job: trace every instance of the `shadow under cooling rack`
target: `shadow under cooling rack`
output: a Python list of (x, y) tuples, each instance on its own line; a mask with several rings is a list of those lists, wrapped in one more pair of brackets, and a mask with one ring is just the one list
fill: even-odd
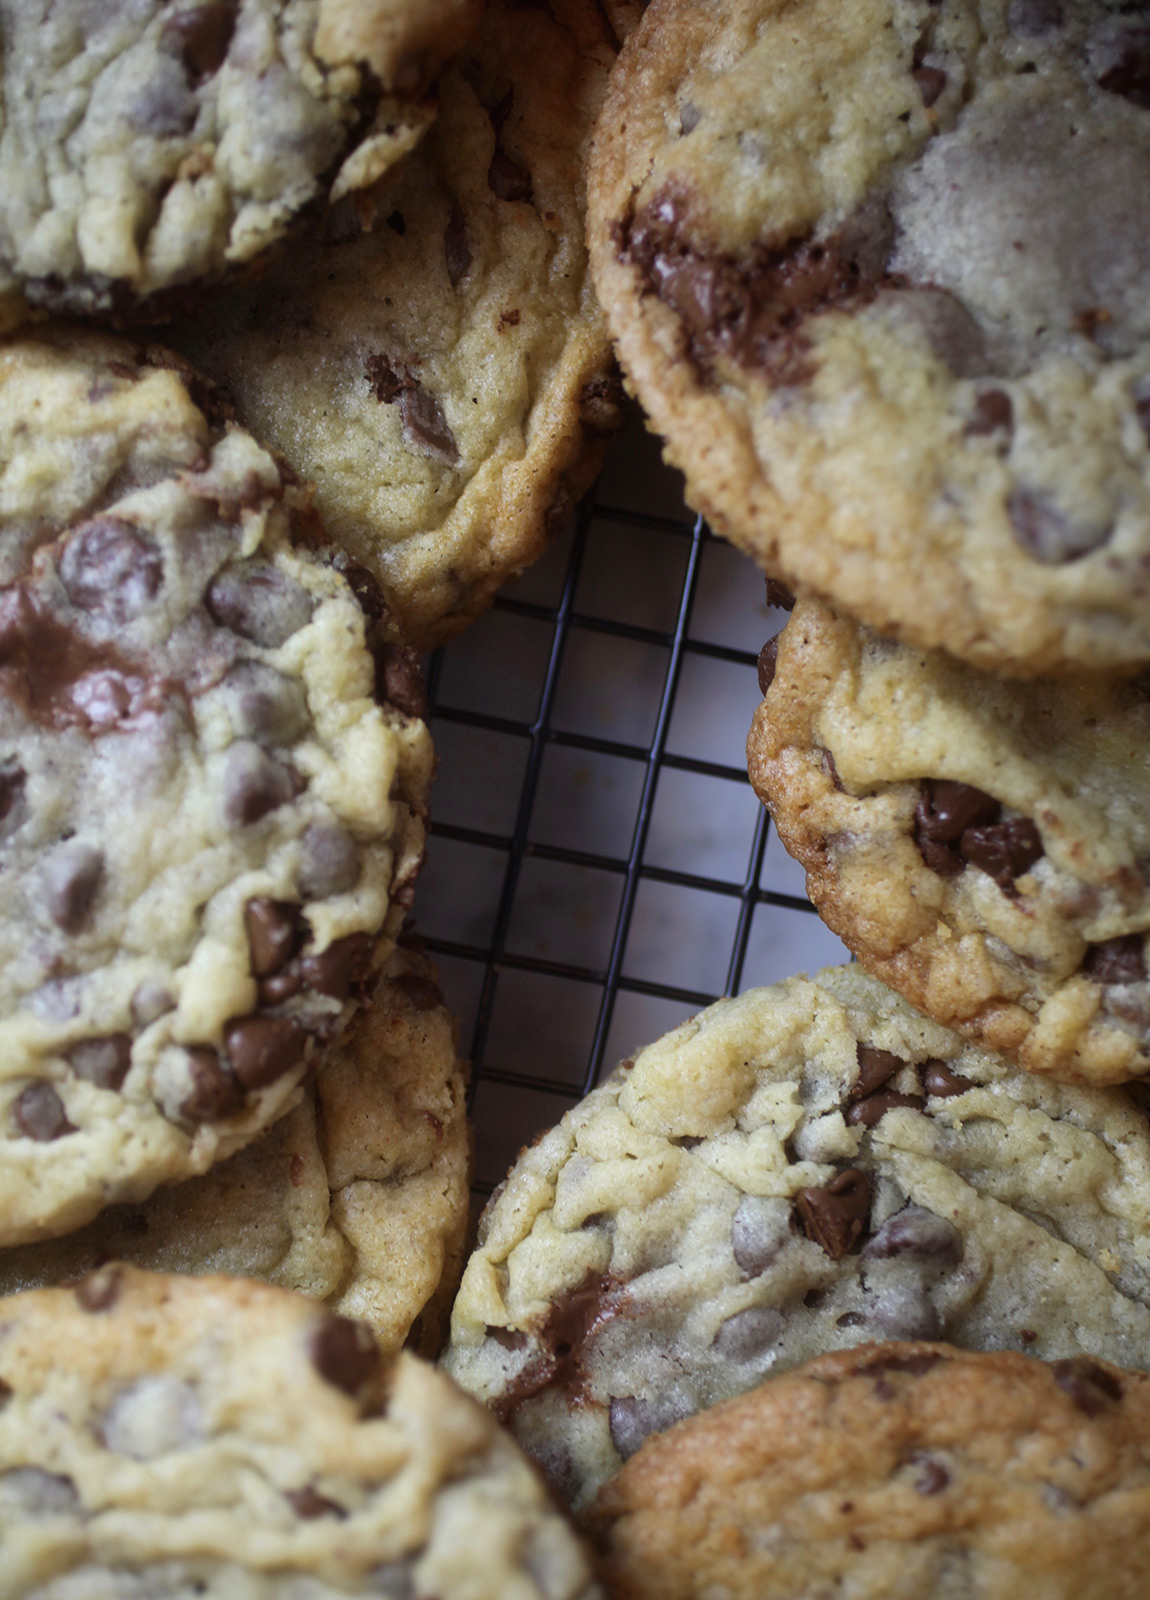
[(760, 646), (786, 619), (766, 606), (763, 579), (750, 562), (712, 535), (683, 505), (680, 479), (659, 461), (657, 444), (636, 424), (618, 442), (572, 530), (467, 633), (431, 658), (427, 675), (440, 771), (433, 795), (433, 828), (416, 908), (419, 929), (437, 961), (447, 999), (462, 1023), (461, 1049), (471, 1057), (477, 1186), (485, 1191), (501, 1179), (522, 1143), (552, 1124), (610, 1067), (719, 996), (847, 958), (847, 951), (812, 912), (799, 868), (782, 851), (747, 780), (743, 745), (759, 696), (755, 665)]

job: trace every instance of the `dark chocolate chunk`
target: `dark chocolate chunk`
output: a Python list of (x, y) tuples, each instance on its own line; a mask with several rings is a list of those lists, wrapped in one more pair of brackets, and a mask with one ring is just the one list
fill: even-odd
[(1116, 94), (1142, 109), (1150, 109), (1150, 25), (1136, 23), (1127, 28), (1122, 38), (1118, 59), (1098, 79), (1099, 87), (1106, 92)]
[(203, 1047), (190, 1049), (186, 1052), (190, 1091), (179, 1107), (180, 1115), (191, 1122), (217, 1122), (232, 1116), (242, 1108), (245, 1098), (235, 1078), (212, 1048)]
[(865, 1173), (849, 1167), (826, 1186), (806, 1188), (799, 1191), (795, 1198), (795, 1207), (802, 1230), (834, 1260), (841, 1259), (852, 1249), (862, 1234), (870, 1208), (870, 1183)]
[(75, 1126), (69, 1121), (63, 1102), (54, 1087), (46, 1081), (37, 1081), (26, 1086), (13, 1102), (13, 1118), (21, 1133), (38, 1142), (50, 1142), (76, 1131)]
[(228, 750), (223, 773), (223, 808), (226, 819), (235, 826), (250, 825), (291, 800), (295, 792), (295, 786), (288, 768), (268, 755), (254, 741), (238, 740)]
[(343, 1317), (327, 1314), (312, 1334), (310, 1345), (311, 1360), (316, 1370), (325, 1381), (353, 1398), (361, 1398), (366, 1388), (378, 1382), (382, 1369), (382, 1358), (374, 1336), (366, 1324)]
[(925, 1101), (921, 1097), (891, 1090), (881, 1090), (851, 1104), (845, 1112), (845, 1120), (848, 1125), (874, 1127), (891, 1108), (906, 1107), (921, 1112), (925, 1111)]
[(1089, 528), (1074, 525), (1065, 514), (1046, 497), (1036, 491), (1017, 489), (1011, 492), (1007, 501), (1007, 509), (1016, 542), (1024, 551), (1042, 564), (1055, 565), (1070, 562), (1094, 550), (1106, 542), (1112, 531), (1111, 527)]
[(950, 1222), (925, 1208), (910, 1204), (886, 1220), (864, 1247), (863, 1256), (868, 1260), (899, 1258), (924, 1261), (958, 1262), (964, 1253), (961, 1234)]
[(946, 1466), (932, 1456), (923, 1454), (911, 1457), (911, 1461), (918, 1469), (914, 1484), (915, 1491), (925, 1496), (934, 1496), (944, 1491), (951, 1483), (951, 1476)]
[(777, 1344), (784, 1330), (784, 1318), (775, 1307), (760, 1305), (749, 1307), (732, 1315), (720, 1324), (713, 1341), (713, 1349), (723, 1359), (738, 1362), (749, 1362), (760, 1356)]
[(376, 675), (375, 690), (377, 701), (393, 706), (405, 715), (424, 720), (427, 715), (426, 689), (417, 653), (409, 646), (385, 640), (375, 648)]
[(1075, 1406), (1088, 1417), (1097, 1416), (1104, 1412), (1108, 1404), (1121, 1401), (1123, 1394), (1122, 1384), (1113, 1374), (1087, 1357), (1080, 1356), (1052, 1362), (1051, 1367), (1056, 1385), (1069, 1396)]
[(153, 602), (163, 583), (163, 565), (158, 551), (131, 523), (112, 517), (94, 519), (74, 529), (64, 542), (60, 562), (60, 577), (71, 603), (81, 610), (102, 612), (118, 624), (137, 616)]
[(118, 1299), (122, 1278), (122, 1270), (119, 1265), (112, 1264), (99, 1267), (85, 1274), (74, 1285), (75, 1298), (82, 1309), (91, 1313), (98, 1313), (110, 1309)]
[(444, 243), (447, 271), (452, 287), (457, 289), (469, 271), (472, 264), (472, 255), (464, 216), (457, 202), (452, 199), (444, 235)]
[(765, 696), (769, 690), (775, 676), (779, 643), (779, 636), (777, 635), (766, 642), (760, 652), (757, 663), (757, 673), (760, 692)]
[(346, 1518), (348, 1514), (344, 1507), (319, 1493), (312, 1484), (307, 1484), (298, 1489), (284, 1491), (284, 1497), (298, 1516), (304, 1520), (310, 1520), (325, 1516), (334, 1516), (341, 1519)]
[(278, 973), (291, 959), (301, 943), (301, 907), (295, 903), (276, 900), (268, 896), (255, 896), (247, 902), (244, 909), (244, 923), (249, 945), (251, 972), (259, 979)]
[(488, 172), (488, 186), (498, 199), (510, 202), (531, 203), (533, 196), (531, 175), (524, 167), (512, 159), (502, 147), (497, 144)]
[(109, 1036), (83, 1040), (72, 1046), (68, 1052), (69, 1063), (77, 1076), (101, 1088), (115, 1091), (120, 1089), (129, 1070), (131, 1058), (131, 1039), (127, 1033), (120, 1032)]
[(1045, 853), (1038, 827), (1028, 818), (1020, 817), (984, 826), (972, 827), (965, 830), (960, 841), (960, 851), (964, 859), (991, 876), (1004, 892), (1012, 892), (1017, 878), (1026, 872)]
[(796, 598), (792, 591), (777, 580), (767, 576), (765, 583), (766, 602), (768, 606), (789, 612), (793, 611), (796, 602)]
[(947, 77), (944, 70), (924, 65), (912, 69), (912, 76), (919, 88), (924, 106), (929, 108), (935, 104), (945, 90)]
[(65, 933), (74, 934), (79, 933), (90, 918), (104, 874), (104, 855), (98, 848), (74, 839), (62, 845), (46, 861), (42, 879), (47, 908), (52, 921)]
[(1010, 395), (1001, 389), (991, 388), (979, 392), (964, 431), (970, 436), (981, 436), (997, 433), (1009, 435), (1013, 432), (1013, 407)]
[(858, 1076), (849, 1096), (850, 1100), (860, 1100), (871, 1095), (888, 1082), (893, 1075), (908, 1064), (892, 1052), (859, 1042), (856, 1047), (856, 1053), (859, 1071)]
[(253, 560), (226, 566), (212, 581), (207, 590), (206, 605), (215, 622), (263, 648), (277, 649), (310, 621), (315, 604), (306, 590), (282, 573), (272, 562)]
[(192, 84), (197, 85), (214, 75), (225, 59), (235, 26), (236, 5), (226, 3), (211, 3), (198, 7), (177, 9), (166, 21), (160, 34), (160, 49), (179, 60)]
[(365, 981), (370, 974), (375, 943), (370, 935), (354, 934), (332, 943), (321, 953), (303, 956), (299, 963), (300, 974), (305, 985), (315, 992), (342, 1001), (347, 998), (354, 984)]
[(1144, 953), (1144, 935), (1132, 934), (1088, 946), (1082, 964), (1083, 971), (1102, 984), (1130, 984), (1142, 981), (1148, 976)]
[(261, 1088), (277, 1080), (301, 1061), (306, 1044), (306, 1035), (299, 1025), (288, 1019), (255, 1014), (229, 1022), (224, 1029), (224, 1041), (230, 1063), (237, 1079), (245, 1090)]
[(977, 1086), (973, 1081), (953, 1071), (941, 1060), (931, 1059), (924, 1063), (919, 1072), (923, 1088), (927, 1095), (938, 1098), (944, 1098), (961, 1094)]

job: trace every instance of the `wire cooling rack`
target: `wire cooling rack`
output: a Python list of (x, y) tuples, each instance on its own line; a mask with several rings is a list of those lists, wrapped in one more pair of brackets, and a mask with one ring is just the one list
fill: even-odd
[(501, 1179), (522, 1144), (555, 1121), (616, 1062), (722, 995), (847, 958), (846, 950), (812, 913), (800, 870), (780, 846), (747, 780), (743, 745), (757, 701), (756, 654), (786, 618), (767, 606), (760, 573), (685, 508), (679, 477), (660, 463), (657, 446), (636, 421), (616, 444), (595, 489), (544, 561), (499, 596), (491, 613), (426, 664), (433, 730), (439, 761), (427, 862), (416, 904), (417, 922), (462, 1028), (461, 1049), (471, 1057), (477, 1188), (484, 1193)]

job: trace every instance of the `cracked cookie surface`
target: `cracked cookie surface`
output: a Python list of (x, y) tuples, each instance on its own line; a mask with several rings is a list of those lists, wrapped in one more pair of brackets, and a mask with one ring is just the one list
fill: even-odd
[(868, 0), (845, 11), (833, 0), (742, 0), (718, 14), (682, 0), (656, 0), (624, 49), (596, 136), (590, 180), (591, 262), (623, 364), (698, 506), (771, 573), (906, 641), (1019, 675), (1125, 667), (1150, 659), (1150, 273), (1142, 242), (1150, 229), (1150, 36), (1143, 13), (1099, 0)]
[(253, 262), (283, 236), (302, 211), (374, 182), (416, 144), (435, 114), (425, 92), (445, 57), (464, 44), (478, 14), (477, 0), (218, 0), (141, 0), (110, 7), (74, 0), (7, 1), (0, 9), (0, 316), (11, 322), (33, 310), (137, 317), (159, 314), (197, 282), (218, 279)]
[(407, 640), (426, 648), (464, 627), (504, 582), (541, 554), (548, 537), (568, 519), (621, 418), (621, 392), (588, 270), (584, 228), (585, 153), (617, 46), (594, 0), (565, 0), (547, 9), (491, 0), (476, 44), (443, 80), (437, 123), (396, 181), (359, 203), (337, 206), (320, 238), (295, 250), (258, 290), (229, 298), (170, 335), (189, 357), (225, 384), (247, 426), (284, 452), (310, 481), (329, 530), (379, 581)]
[(69, 1282), (113, 1259), (150, 1270), (256, 1278), (324, 1300), (335, 1312), (367, 1321), (386, 1356), (406, 1346), (425, 1356), (438, 1353), (461, 1265), (468, 1210), (469, 1145), (462, 1065), (455, 1054), (453, 1030), (428, 959), (401, 948), (390, 957), (366, 1008), (328, 1052), (298, 1105), (252, 1144), (199, 1178), (159, 1190), (139, 1205), (112, 1206), (78, 1232), (0, 1252), (0, 1295)]
[(941, 1339), (971, 1349), (1010, 1349), (1057, 1360), (1096, 1355), (1130, 1368), (1150, 1368), (1150, 1132), (1143, 1109), (1124, 1091), (1074, 1088), (1021, 1072), (919, 1014), (853, 965), (720, 1002), (640, 1053), (527, 1150), (490, 1202), (453, 1311), (447, 1371), (501, 1414), (562, 1496), (581, 1508), (647, 1436), (814, 1356), (877, 1339)]
[(750, 775), (787, 849), (807, 868), (809, 895), (824, 918), (864, 965), (922, 1009), (1034, 1070), (1077, 1081), (1118, 1082), (1150, 1073), (1150, 992), (1144, 948), (1150, 925), (1146, 864), (1150, 856), (1150, 696), (1145, 678), (1010, 681), (983, 674), (939, 652), (921, 652), (884, 638), (813, 601), (801, 601), (774, 644), (774, 675), (747, 740)]
[(0, 713), (0, 1243), (13, 1244), (74, 1229), (111, 1202), (142, 1199), (159, 1184), (197, 1175), (242, 1147), (294, 1104), (305, 1071), (349, 1020), (400, 926), (422, 855), (431, 745), (416, 702), (418, 673), (337, 570), (305, 547), (319, 533), (305, 497), (249, 434), (199, 407), (197, 377), (166, 351), (67, 329), (0, 344)]
[(731, 1600), (790, 1600), (843, 1592), (862, 1600), (1133, 1600), (1143, 1592), (1150, 1547), (1150, 1379), (1082, 1357), (1048, 1365), (1008, 1353), (976, 1354), (931, 1344), (882, 1344), (818, 1359), (652, 1439), (599, 1495), (592, 1523), (605, 1548), (607, 1579), (619, 1600), (697, 1600), (719, 1593)]
[(230, 1279), (170, 1277), (113, 1264), (83, 1278), (74, 1288), (33, 1291), (0, 1301), (0, 1370), (5, 1401), (0, 1433), (0, 1591), (3, 1600), (70, 1600), (79, 1595), (120, 1600), (186, 1600), (205, 1593), (241, 1600), (338, 1600), (349, 1595), (435, 1600), (602, 1600), (581, 1547), (548, 1500), (537, 1477), (493, 1419), (438, 1372), (407, 1353), (385, 1363), (367, 1327), (271, 1286)]

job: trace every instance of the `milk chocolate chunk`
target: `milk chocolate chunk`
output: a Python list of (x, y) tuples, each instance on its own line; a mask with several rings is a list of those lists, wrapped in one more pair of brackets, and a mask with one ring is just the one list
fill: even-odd
[(851, 1104), (845, 1112), (845, 1120), (848, 1125), (874, 1127), (889, 1110), (899, 1107), (905, 1107), (921, 1112), (925, 1110), (925, 1101), (922, 1097), (891, 1090), (881, 1090)]
[(226, 820), (236, 826), (250, 825), (292, 799), (295, 792), (291, 774), (285, 766), (268, 755), (254, 741), (238, 740), (228, 750), (223, 777), (223, 809)]
[(1089, 528), (1074, 524), (1051, 500), (1037, 491), (1016, 489), (1008, 496), (1007, 509), (1015, 539), (1019, 546), (1043, 565), (1057, 565), (1075, 560), (1104, 544), (1112, 531), (1109, 527)]
[(1076, 1407), (1088, 1417), (1100, 1416), (1108, 1404), (1122, 1400), (1123, 1391), (1120, 1381), (1104, 1368), (1084, 1356), (1052, 1362), (1055, 1384), (1069, 1396)]
[(334, 942), (321, 953), (303, 956), (299, 963), (300, 974), (305, 985), (317, 993), (342, 1001), (348, 997), (354, 984), (365, 981), (370, 973), (375, 941), (368, 935), (356, 934)]
[(920, 1078), (926, 1095), (938, 1098), (944, 1098), (964, 1093), (975, 1086), (973, 1081), (953, 1071), (943, 1061), (932, 1059), (925, 1062), (920, 1070)]
[(851, 1250), (861, 1236), (869, 1213), (870, 1201), (870, 1184), (865, 1174), (857, 1169), (849, 1168), (842, 1172), (827, 1186), (801, 1189), (795, 1197), (795, 1209), (804, 1232), (834, 1260), (841, 1259)]
[(311, 620), (314, 604), (306, 590), (285, 576), (271, 562), (252, 560), (228, 566), (211, 581), (205, 598), (208, 611), (220, 625), (259, 646), (271, 649), (278, 648)]
[(257, 896), (247, 901), (244, 911), (244, 923), (249, 945), (251, 968), (254, 977), (267, 977), (280, 971), (295, 953), (300, 941), (301, 907), (296, 903), (276, 900), (267, 896)]
[(306, 1044), (306, 1035), (300, 1027), (289, 1019), (266, 1016), (256, 1014), (233, 1021), (224, 1029), (224, 1041), (230, 1063), (241, 1086), (247, 1090), (262, 1088), (275, 1081), (298, 1064), (302, 1058)]
[(906, 1065), (905, 1061), (893, 1053), (870, 1045), (858, 1043), (856, 1053), (859, 1071), (857, 1080), (850, 1093), (850, 1100), (860, 1100), (873, 1094), (886, 1083), (892, 1076)]
[(1142, 934), (1133, 934), (1088, 946), (1082, 965), (1085, 972), (1102, 984), (1129, 984), (1142, 981), (1148, 976), (1144, 953), (1144, 938)]
[(1035, 824), (1028, 818), (1019, 817), (989, 825), (969, 828), (964, 831), (960, 844), (961, 854), (965, 859), (991, 876), (1004, 892), (1013, 892), (1016, 879), (1045, 854), (1041, 836)]
[(60, 846), (48, 859), (43, 870), (42, 882), (47, 908), (52, 921), (67, 934), (78, 934), (90, 918), (104, 873), (104, 854), (95, 847), (78, 840), (71, 840)]
[(13, 1105), (13, 1118), (21, 1133), (38, 1142), (50, 1142), (77, 1130), (68, 1118), (63, 1102), (54, 1087), (45, 1081), (38, 1081), (25, 1087), (17, 1097)]
[(215, 73), (225, 60), (235, 26), (236, 8), (235, 3), (210, 3), (203, 6), (177, 9), (166, 21), (160, 35), (160, 49), (180, 62), (192, 86), (197, 86)]
[(64, 544), (60, 564), (60, 578), (73, 605), (82, 610), (103, 612), (114, 622), (125, 622), (146, 609), (159, 592), (164, 578), (160, 553), (131, 523), (112, 517), (94, 519), (74, 530)]
[(71, 1047), (68, 1053), (69, 1063), (77, 1076), (101, 1088), (114, 1091), (120, 1089), (129, 1070), (131, 1059), (131, 1039), (127, 1033), (120, 1032), (109, 1036), (84, 1040)]
[(181, 1116), (192, 1122), (214, 1122), (223, 1120), (239, 1111), (244, 1104), (244, 1095), (232, 1073), (221, 1061), (216, 1051), (207, 1047), (187, 1050), (187, 1069), (191, 1089), (179, 1107)]
[(325, 1381), (356, 1399), (378, 1379), (382, 1365), (381, 1354), (371, 1331), (365, 1324), (339, 1316), (327, 1315), (323, 1319), (311, 1337), (310, 1352), (313, 1366)]

